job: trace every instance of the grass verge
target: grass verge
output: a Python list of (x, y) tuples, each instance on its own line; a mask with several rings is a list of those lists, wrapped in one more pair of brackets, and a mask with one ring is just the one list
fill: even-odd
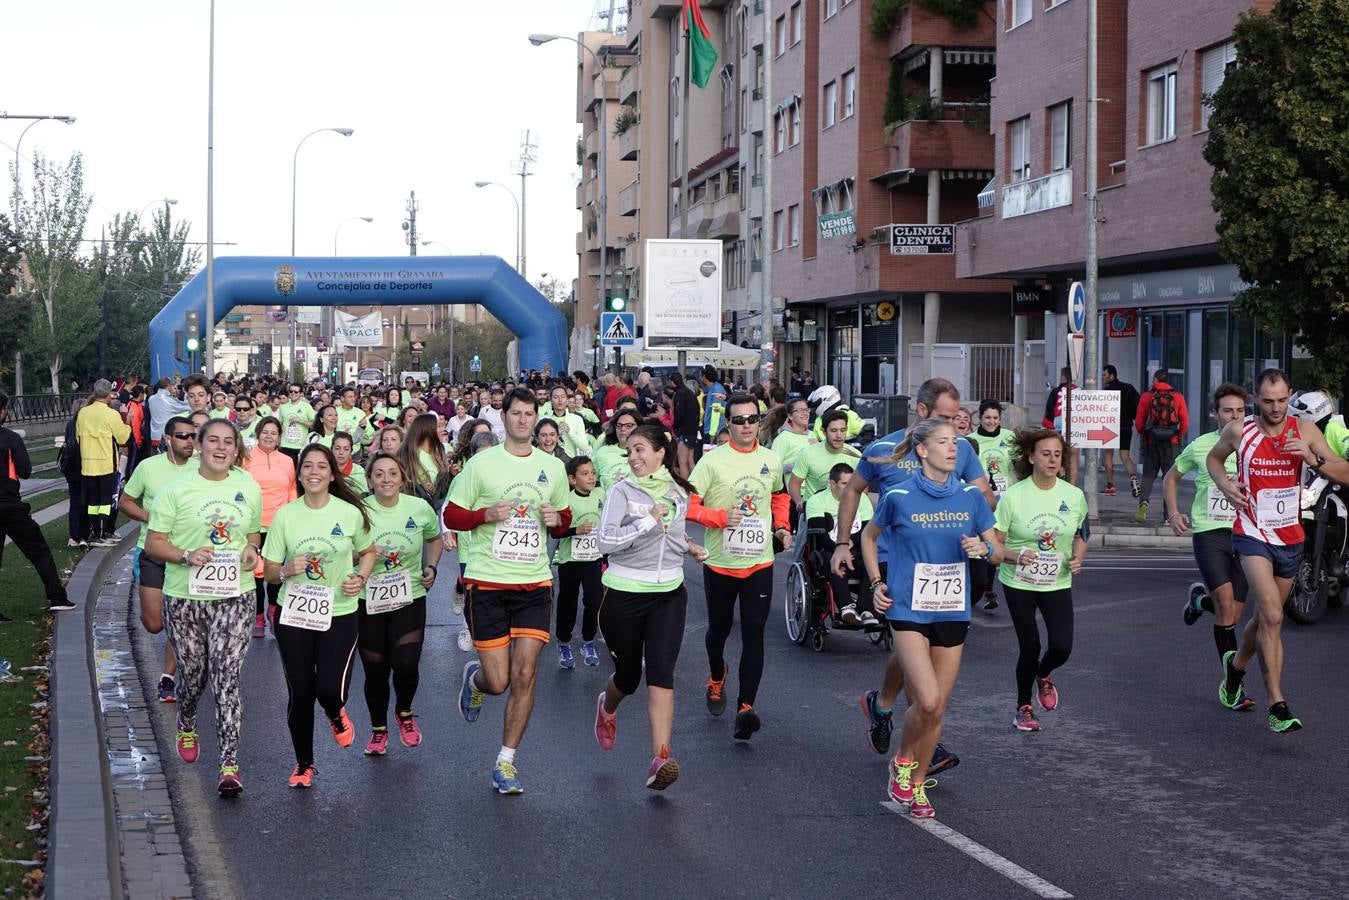
[[(68, 498), (68, 492), (64, 489), (56, 489), (34, 495), (26, 500), (30, 505), (30, 513), (35, 513), (61, 502)], [(65, 544), (64, 535), (60, 543)]]

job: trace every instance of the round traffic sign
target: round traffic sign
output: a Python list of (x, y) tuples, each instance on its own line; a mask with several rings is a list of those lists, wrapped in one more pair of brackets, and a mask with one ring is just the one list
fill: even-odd
[(1086, 316), (1086, 301), (1085, 290), (1081, 282), (1074, 282), (1070, 283), (1068, 301), (1069, 328), (1075, 334), (1082, 334), (1085, 326)]

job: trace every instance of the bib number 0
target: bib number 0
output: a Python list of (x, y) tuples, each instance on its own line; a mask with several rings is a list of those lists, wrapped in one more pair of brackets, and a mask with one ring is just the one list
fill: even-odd
[(239, 595), (241, 555), (240, 551), (214, 551), (211, 561), (203, 565), (189, 567), (189, 594), (198, 597), (230, 598)]
[(507, 562), (536, 563), (541, 556), (542, 544), (542, 533), (540, 523), (537, 519), (513, 516), (499, 523), (493, 537), (492, 555), (496, 559)]
[(1210, 521), (1214, 523), (1231, 524), (1236, 521), (1236, 511), (1228, 498), (1215, 486), (1210, 486), (1207, 491), (1207, 514)]
[(282, 608), (279, 620), (280, 624), (315, 631), (328, 631), (332, 626), (334, 589), (325, 585), (312, 584), (297, 582), (287, 582), (284, 587), (282, 598)]
[(372, 615), (390, 612), (407, 606), (413, 603), (411, 577), (407, 571), (372, 574), (366, 583), (366, 612)]
[(723, 549), (727, 556), (739, 558), (753, 558), (761, 556), (767, 547), (767, 528), (765, 520), (760, 517), (742, 517), (738, 525), (723, 530)]
[(1269, 530), (1289, 527), (1298, 523), (1300, 516), (1300, 488), (1295, 486), (1276, 488), (1266, 488), (1259, 491), (1256, 498), (1256, 518), (1258, 527), (1263, 530)]
[(1062, 562), (1062, 558), (1056, 553), (1044, 551), (1038, 551), (1030, 562), (1023, 566), (1018, 563), (1015, 572), (1015, 580), (1024, 584), (1040, 587), (1051, 587), (1056, 584), (1059, 578)]
[(575, 535), (572, 539), (571, 557), (573, 561), (580, 562), (596, 561), (600, 558), (596, 534), (592, 532), (584, 535)]
[(964, 612), (966, 605), (965, 565), (961, 563), (939, 564), (917, 563), (914, 568), (911, 607), (913, 611), (936, 613)]

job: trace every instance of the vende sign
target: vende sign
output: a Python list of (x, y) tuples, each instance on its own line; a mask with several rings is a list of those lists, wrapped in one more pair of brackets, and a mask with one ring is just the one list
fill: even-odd
[(1070, 391), (1071, 441), (1075, 449), (1118, 449), (1120, 445), (1121, 419), (1121, 392), (1110, 390), (1079, 390)]

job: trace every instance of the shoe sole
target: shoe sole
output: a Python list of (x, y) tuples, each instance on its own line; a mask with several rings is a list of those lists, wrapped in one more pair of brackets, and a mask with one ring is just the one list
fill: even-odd
[(910, 816), (917, 819), (930, 819), (935, 818), (935, 810), (930, 807), (924, 810), (916, 810), (910, 805)]
[(307, 783), (303, 782), (292, 782), (288, 785), (293, 789), (301, 789), (305, 790), (313, 788), (313, 784), (312, 781)]
[(166, 696), (161, 695), (159, 698), (159, 702), (168, 704), (169, 703), (176, 703), (176, 697), (172, 695)]
[(1268, 729), (1273, 733), (1278, 734), (1286, 734), (1301, 730), (1303, 726), (1300, 721), (1295, 719), (1293, 722), (1286, 727), (1281, 729), (1272, 727)]
[(743, 728), (739, 723), (734, 730), (734, 739), (739, 740), (749, 740), (753, 734), (761, 729), (761, 723), (757, 715), (751, 720), (746, 722)]
[(930, 764), (926, 774), (932, 776), (954, 768), (959, 765), (960, 759), (956, 754), (948, 752), (948, 755), (942, 759), (941, 763)]
[(667, 761), (659, 767), (656, 773), (648, 778), (646, 786), (651, 789), (658, 791), (663, 791), (671, 785), (678, 779), (680, 772), (677, 762), (672, 759), (667, 759)]
[(1014, 722), (1013, 726), (1015, 730), (1025, 733), (1037, 733), (1041, 730), (1039, 726), (1031, 727), (1027, 726), (1023, 726), (1019, 723)]
[(367, 748), (363, 750), (363, 754), (368, 757), (383, 756), (387, 755), (387, 745), (386, 748), (374, 750)]
[(230, 798), (239, 796), (243, 790), (243, 786), (239, 782), (231, 785), (218, 785), (218, 794), (223, 798)]
[(499, 795), (511, 796), (524, 794), (524, 790), (522, 787), (510, 788), (499, 786), (494, 783), (493, 787)]

